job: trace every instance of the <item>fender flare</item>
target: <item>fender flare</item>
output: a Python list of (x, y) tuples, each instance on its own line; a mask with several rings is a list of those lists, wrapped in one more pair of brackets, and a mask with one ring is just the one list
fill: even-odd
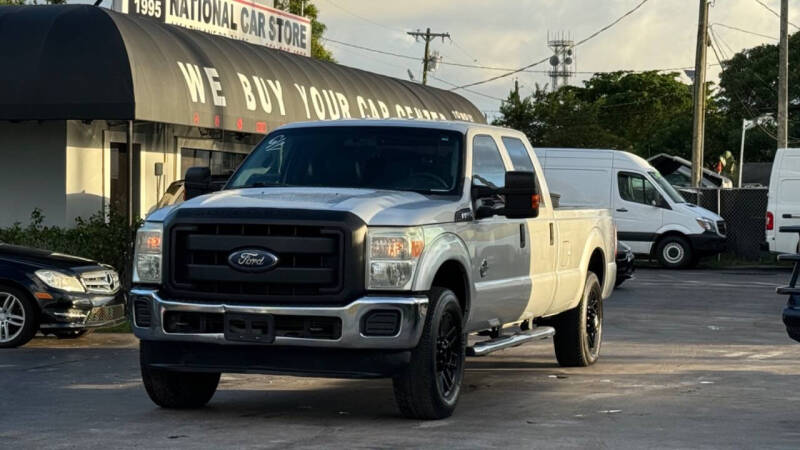
[[(587, 237), (579, 265), (582, 281), (574, 299), (572, 299), (569, 305), (569, 309), (576, 307), (581, 300), (585, 286), (585, 281), (588, 274), (588, 269), (591, 257), (595, 250), (600, 250), (603, 256), (603, 263), (607, 264), (609, 256), (606, 246), (609, 245), (603, 239), (601, 231), (598, 227), (593, 227)], [(603, 289), (608, 281), (608, 274), (605, 274), (602, 283)]]
[(466, 318), (471, 308), (471, 300), (475, 295), (471, 271), (471, 262), (468, 249), (463, 240), (453, 233), (445, 232), (435, 237), (430, 244), (426, 245), (422, 257), (417, 266), (414, 281), (411, 289), (416, 292), (425, 292), (429, 291), (440, 267), (448, 261), (454, 261), (458, 263), (464, 268), (464, 272), (467, 279), (467, 298), (463, 299), (466, 306), (464, 314)]

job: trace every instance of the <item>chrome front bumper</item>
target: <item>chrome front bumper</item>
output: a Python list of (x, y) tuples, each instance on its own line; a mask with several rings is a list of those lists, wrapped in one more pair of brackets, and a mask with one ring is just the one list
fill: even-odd
[[(233, 313), (321, 317), (338, 317), (341, 321), (341, 335), (339, 339), (316, 339), (281, 336), (276, 336), (274, 342), (267, 345), (364, 349), (408, 349), (415, 348), (423, 332), (428, 306), (428, 298), (424, 296), (394, 297), (368, 296), (362, 297), (345, 306), (337, 307), (311, 307), (265, 306), (245, 304), (211, 303), (199, 303), (162, 299), (155, 290), (143, 289), (133, 289), (130, 294), (131, 304), (138, 298), (144, 298), (150, 302), (152, 318), (151, 326), (146, 328), (137, 326), (135, 318), (131, 321), (134, 334), (141, 340), (158, 341), (174, 341), (242, 345), (241, 342), (227, 341), (223, 333), (170, 333), (165, 331), (163, 324), (164, 314), (169, 311), (212, 313)], [(400, 325), (398, 333), (393, 336), (366, 336), (361, 333), (361, 320), (367, 312), (378, 309), (383, 310), (392, 309), (400, 312)]]

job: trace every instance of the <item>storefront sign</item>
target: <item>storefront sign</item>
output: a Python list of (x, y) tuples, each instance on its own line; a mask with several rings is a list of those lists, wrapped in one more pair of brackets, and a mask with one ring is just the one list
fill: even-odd
[(311, 25), (309, 19), (266, 6), (257, 1), (239, 0), (115, 0), (113, 9), (124, 13), (154, 18), (162, 22), (226, 37), (306, 56), (311, 55)]

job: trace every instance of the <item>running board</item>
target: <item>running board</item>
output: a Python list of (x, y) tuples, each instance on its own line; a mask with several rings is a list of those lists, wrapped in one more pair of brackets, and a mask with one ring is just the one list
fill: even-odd
[(466, 348), (466, 356), (484, 356), (495, 351), (518, 346), (530, 341), (549, 338), (555, 334), (555, 328), (547, 326), (540, 326), (528, 331), (518, 333), (511, 335), (501, 336), (497, 338), (479, 342), (472, 346)]

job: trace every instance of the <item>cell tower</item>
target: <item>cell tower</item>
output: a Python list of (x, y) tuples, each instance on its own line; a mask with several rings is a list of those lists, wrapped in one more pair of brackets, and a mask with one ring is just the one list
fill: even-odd
[(553, 51), (553, 55), (549, 61), (552, 68), (548, 73), (551, 79), (551, 84), (553, 92), (557, 91), (560, 86), (569, 84), (569, 80), (575, 73), (575, 66), (574, 41), (569, 33), (559, 32), (552, 35), (548, 31), (548, 47)]

